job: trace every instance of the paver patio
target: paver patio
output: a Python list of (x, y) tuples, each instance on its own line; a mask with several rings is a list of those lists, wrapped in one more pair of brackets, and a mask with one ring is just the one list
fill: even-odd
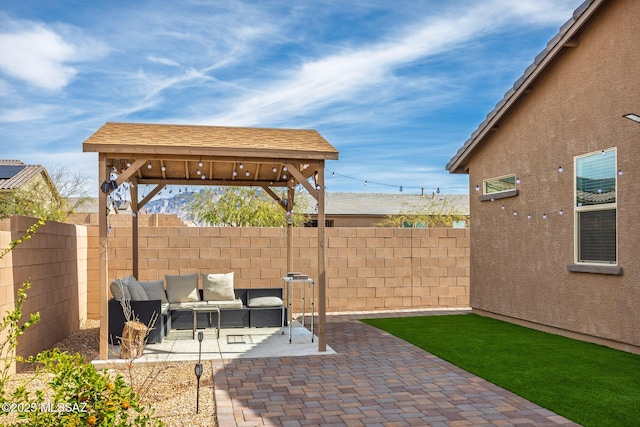
[[(469, 373), (394, 336), (358, 321), (363, 315), (328, 315), (327, 320), (327, 343), (336, 351), (336, 355), (231, 359), (213, 360), (219, 426), (302, 426), (306, 425), (393, 426), (534, 426), (557, 425), (576, 426), (573, 422)], [(414, 313), (408, 315), (439, 314), (435, 312)]]

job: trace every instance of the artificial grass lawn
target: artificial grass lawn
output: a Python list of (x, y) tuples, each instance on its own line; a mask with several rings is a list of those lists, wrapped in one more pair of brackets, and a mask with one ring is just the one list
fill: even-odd
[(415, 345), (461, 368), (550, 410), (585, 426), (640, 426), (640, 356), (597, 345), (542, 332), (474, 314), (368, 319), (362, 321), (386, 331)]

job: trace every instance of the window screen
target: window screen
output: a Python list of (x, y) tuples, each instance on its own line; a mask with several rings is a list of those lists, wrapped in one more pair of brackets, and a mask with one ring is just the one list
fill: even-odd
[(601, 262), (616, 263), (616, 209), (602, 210), (582, 212), (578, 212), (579, 244), (578, 262)]

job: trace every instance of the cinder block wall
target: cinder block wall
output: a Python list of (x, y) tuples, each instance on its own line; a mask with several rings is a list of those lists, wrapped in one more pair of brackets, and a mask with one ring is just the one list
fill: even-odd
[[(337, 227), (326, 229), (327, 281), (327, 312), (333, 312), (458, 307), (469, 307), (469, 229), (410, 229)], [(281, 277), (286, 274), (286, 228), (259, 228), (162, 226), (158, 227), (140, 226), (139, 231), (139, 280), (152, 280), (163, 278), (165, 274), (218, 273), (235, 272), (235, 287), (281, 287)], [(131, 226), (123, 217), (112, 223), (108, 240), (109, 280), (130, 275), (132, 271)], [(293, 228), (293, 269), (317, 279), (317, 228)], [(96, 319), (99, 313), (97, 283), (97, 227), (90, 227), (89, 296), (89, 316)], [(294, 299), (299, 297), (298, 290), (294, 290)]]
[[(77, 330), (87, 317), (88, 240), (86, 227), (52, 222), (47, 222), (44, 226), (40, 227), (32, 238), (22, 243), (0, 260), (0, 309), (3, 316), (6, 312), (14, 309), (18, 290), (27, 280), (32, 284), (23, 308), (23, 319), (21, 324), (28, 319), (28, 313), (40, 312), (41, 321), (29, 329), (20, 337), (17, 352), (21, 356), (33, 355), (44, 349), (52, 347), (55, 343)], [(4, 249), (13, 241), (24, 235), (26, 231), (36, 220), (32, 218), (15, 216), (0, 223), (0, 247)]]

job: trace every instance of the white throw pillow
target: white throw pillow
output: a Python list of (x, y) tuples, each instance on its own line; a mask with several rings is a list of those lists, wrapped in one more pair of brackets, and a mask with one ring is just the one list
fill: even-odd
[(132, 300), (127, 285), (123, 283), (121, 279), (117, 279), (110, 284), (110, 290), (112, 295), (114, 299), (120, 301), (127, 300), (125, 301)]
[(144, 282), (139, 282), (146, 294), (149, 300), (161, 300), (162, 303), (168, 303), (168, 301), (164, 287), (164, 280), (160, 279), (160, 280)]
[(122, 281), (127, 284), (130, 295), (132, 301), (144, 301), (149, 299), (145, 291), (141, 285), (134, 276), (130, 276)]
[(226, 301), (235, 299), (234, 286), (234, 272), (224, 274), (202, 274), (203, 292), (203, 299), (207, 301)]
[(167, 296), (170, 303), (177, 303), (184, 302), (199, 301), (198, 282), (198, 273), (193, 273), (195, 274), (181, 276), (171, 275), (165, 275)]
[(252, 308), (261, 307), (280, 307), (284, 304), (281, 298), (273, 296), (265, 296), (261, 297), (252, 298), (248, 300), (248, 307), (254, 307)]

